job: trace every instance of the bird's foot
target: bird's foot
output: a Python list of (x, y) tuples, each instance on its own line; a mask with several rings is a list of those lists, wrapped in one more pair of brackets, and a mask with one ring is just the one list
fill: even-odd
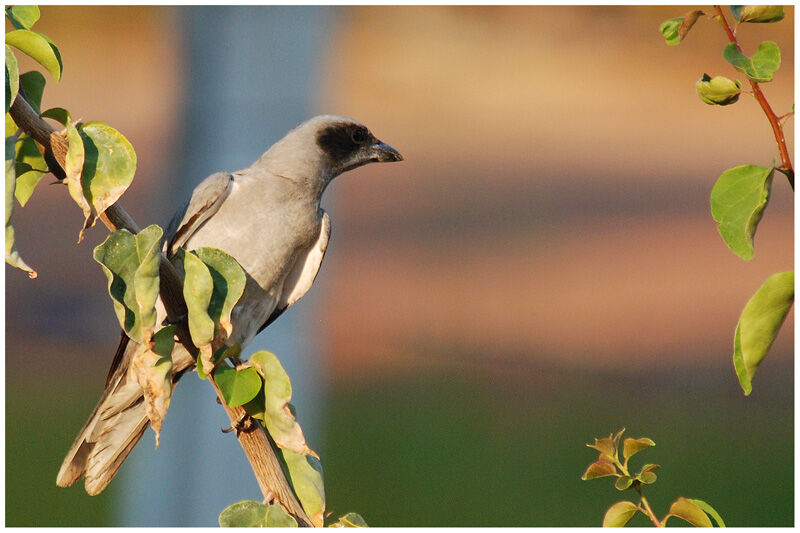
[(248, 430), (253, 426), (253, 420), (251, 416), (244, 412), (240, 417), (227, 428), (221, 428), (222, 433), (229, 433), (235, 431), (237, 438), (241, 432)]

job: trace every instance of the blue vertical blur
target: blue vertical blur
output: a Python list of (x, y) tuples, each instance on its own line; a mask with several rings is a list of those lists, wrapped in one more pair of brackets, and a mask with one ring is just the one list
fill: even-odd
[[(245, 168), (292, 127), (316, 113), (314, 99), (321, 71), (320, 65), (335, 13), (332, 8), (255, 6), (222, 7), (204, 6), (177, 8), (178, 31), (183, 32), (185, 78), (175, 90), (183, 97), (184, 134), (175, 144), (176, 156), (183, 155), (173, 168), (174, 183), (163, 186), (176, 209), (198, 183), (212, 172)], [(246, 459), (233, 435), (219, 431), (230, 422), (208, 386), (193, 373), (183, 378), (174, 395), (158, 450), (154, 449), (152, 431), (148, 431), (119, 474), (117, 526), (216, 526), (219, 510), (236, 501), (262, 497)], [(310, 443), (318, 442), (321, 392), (310, 317), (314, 298), (313, 291), (260, 335), (247, 350), (246, 355), (265, 348), (278, 354), (292, 381), (295, 393), (293, 401)]]

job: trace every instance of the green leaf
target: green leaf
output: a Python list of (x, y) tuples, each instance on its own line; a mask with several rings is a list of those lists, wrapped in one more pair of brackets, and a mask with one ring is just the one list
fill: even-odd
[(741, 7), (739, 21), (753, 23), (772, 23), (780, 21), (784, 18), (784, 10), (783, 6), (777, 5), (747, 5)]
[(263, 525), (268, 506), (256, 501), (245, 500), (232, 504), (224, 509), (219, 515), (218, 522), (221, 527), (260, 527)]
[(678, 32), (683, 21), (683, 17), (676, 17), (663, 22), (660, 26), (659, 29), (665, 39), (667, 45), (673, 46), (680, 44), (681, 38)]
[(8, 225), (12, 214), (14, 205), (13, 203), (15, 183), (15, 174), (16, 138), (12, 136), (5, 139), (5, 173), (6, 185), (5, 208), (5, 224)]
[(45, 86), (46, 86), (46, 80), (40, 72), (36, 71), (30, 71), (20, 75), (20, 85), (28, 102), (37, 114), (39, 115)]
[(684, 520), (696, 527), (713, 527), (709, 518), (701, 508), (690, 500), (682, 497), (680, 497), (670, 506), (669, 515), (665, 518), (664, 523), (671, 516), (675, 516)]
[(740, 20), (740, 16), (742, 9), (745, 6), (739, 5), (732, 5), (730, 7), (733, 17), (738, 21)]
[(728, 44), (723, 51), (723, 57), (727, 61), (737, 70), (741, 72), (755, 82), (768, 82), (772, 80), (774, 72), (780, 67), (781, 59), (780, 49), (776, 43), (771, 41), (765, 41), (760, 44), (756, 53), (750, 58), (737, 49), (737, 45), (733, 43)]
[(159, 269), (160, 247), (163, 231), (158, 225), (150, 225), (135, 236), (123, 228), (110, 234), (108, 238), (94, 249), (93, 257), (102, 267), (108, 279), (108, 288), (119, 323), (131, 339), (141, 344), (149, 342), (156, 319), (155, 305), (159, 290)]
[(734, 343), (734, 365), (745, 396), (752, 392), (752, 379), (761, 362), (766, 356), (775, 338), (793, 303), (794, 291), (794, 271), (776, 273), (767, 279), (745, 305), (736, 328)]
[(652, 484), (656, 482), (657, 476), (653, 471), (661, 467), (660, 465), (654, 464), (646, 464), (635, 477), (637, 479), (644, 484)]
[(610, 476), (617, 475), (616, 467), (610, 462), (602, 458), (588, 466), (581, 478), (583, 480), (588, 480), (606, 476)]
[(704, 501), (697, 499), (687, 499), (699, 507), (710, 516), (712, 517), (719, 527), (726, 527), (725, 523), (717, 511), (710, 505)]
[(258, 373), (253, 368), (245, 368), (240, 370), (224, 365), (215, 370), (213, 374), (215, 381), (219, 388), (227, 404), (231, 407), (241, 406), (254, 398), (262, 387), (262, 380)]
[(706, 74), (704, 74), (696, 83), (696, 92), (703, 102), (710, 105), (718, 105), (723, 106), (732, 104), (738, 101), (741, 90), (741, 83), (722, 76), (711, 78)]
[(235, 259), (221, 250), (215, 248), (203, 247), (193, 251), (197, 256), (207, 267), (213, 281), (213, 289), (208, 308), (208, 314), (212, 319), (226, 334), (223, 340), (229, 338), (233, 331), (233, 326), (231, 322), (231, 312), (243, 293), (246, 282), (246, 277), (244, 271)]
[(262, 525), (264, 527), (279, 527), (283, 528), (290, 527), (298, 527), (297, 521), (286, 511), (284, 507), (278, 504), (271, 504), (273, 505), (268, 505)]
[(15, 5), (6, 9), (6, 13), (13, 26), (17, 29), (30, 29), (40, 17), (40, 11), (37, 5), (29, 6)]
[(300, 454), (309, 454), (318, 457), (315, 452), (308, 447), (301, 427), (297, 422), (289, 407), (292, 394), (292, 387), (288, 376), (275, 355), (267, 351), (259, 351), (251, 356), (249, 362), (259, 373), (264, 379), (264, 422), (270, 434), (278, 447), (291, 450)]
[(16, 48), (36, 61), (51, 73), (54, 79), (60, 80), (63, 67), (60, 54), (56, 46), (45, 36), (39, 33), (25, 29), (19, 29), (6, 33), (6, 44)]
[(6, 221), (5, 231), (6, 241), (6, 262), (12, 266), (27, 272), (31, 279), (36, 278), (38, 274), (25, 263), (16, 249), (15, 234), (13, 226), (9, 223), (13, 210), (13, 200), (14, 196), (16, 179), (15, 170), (15, 150), (16, 138), (12, 136), (7, 138), (5, 147), (6, 167), (5, 171), (6, 187), (6, 211), (5, 215)]
[(19, 89), (19, 73), (17, 61), (12, 49), (6, 44), (5, 72), (6, 88), (6, 112), (7, 114), (18, 93)]
[(634, 479), (630, 477), (624, 475), (620, 477), (615, 481), (615, 488), (620, 491), (624, 491), (631, 487), (633, 483)]
[(17, 132), (18, 128), (12, 117), (11, 117), (9, 113), (6, 113), (5, 118), (5, 136), (10, 137), (14, 136)]
[[(64, 169), (65, 173), (64, 181), (67, 185), (69, 194), (82, 210), (86, 220), (91, 216), (91, 209), (84, 195), (81, 180), (85, 158), (85, 148), (79, 132), (70, 121), (66, 126), (66, 135), (68, 142), (68, 148), (66, 156)], [(78, 243), (81, 241), (85, 227), (80, 231)]]
[(605, 514), (602, 526), (605, 527), (624, 527), (638, 510), (638, 507), (633, 503), (629, 501), (620, 501), (610, 507)]
[(208, 314), (208, 308), (213, 292), (213, 279), (209, 270), (202, 260), (192, 253), (181, 250), (179, 254), (183, 261), (185, 276), (184, 280), (183, 293), (187, 307), (189, 328), (192, 339), (197, 348), (211, 343), (214, 336), (214, 322)]
[(315, 527), (322, 527), (323, 523), (325, 507), (325, 495), (321, 462), (314, 457), (296, 453), (287, 449), (281, 449), (280, 452), (287, 466), (292, 486), (304, 510)]
[(122, 195), (131, 183), (135, 174), (137, 161), (135, 152), (129, 141), (119, 132), (107, 124), (94, 121), (83, 124), (79, 131), (86, 152), (80, 180), (83, 195), (91, 208), (81, 231), (81, 238), (86, 228), (93, 226), (99, 216)]
[(743, 259), (748, 260), (754, 256), (753, 239), (758, 223), (769, 200), (774, 169), (755, 165), (744, 165), (729, 169), (721, 174), (711, 192), (711, 210), (714, 220), (718, 222), (718, 231), (730, 249)]
[(630, 438), (626, 438), (623, 444), (623, 457), (626, 462), (632, 456), (640, 451), (649, 447), (655, 446), (655, 444), (650, 438), (642, 438), (636, 439)]
[(16, 171), (17, 175), (15, 195), (21, 206), (24, 206), (30, 198), (36, 186), (43, 177), (49, 170), (42, 154), (34, 141), (30, 136), (19, 140), (16, 145), (17, 153), (17, 158)]
[(336, 523), (330, 525), (329, 527), (369, 527), (365, 521), (358, 513), (353, 512), (349, 512), (344, 515), (340, 517)]
[(71, 120), (71, 116), (68, 110), (60, 107), (55, 107), (47, 110), (41, 113), (41, 118), (50, 118), (55, 120), (65, 126)]

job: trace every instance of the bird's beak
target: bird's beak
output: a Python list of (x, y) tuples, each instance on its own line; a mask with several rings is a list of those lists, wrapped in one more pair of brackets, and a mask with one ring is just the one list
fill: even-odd
[(402, 161), (403, 157), (397, 150), (385, 143), (378, 140), (371, 148), (371, 159), (378, 162), (393, 162)]

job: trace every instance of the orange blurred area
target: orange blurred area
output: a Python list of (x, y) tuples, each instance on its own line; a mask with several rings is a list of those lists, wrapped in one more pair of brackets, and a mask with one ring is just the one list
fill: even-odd
[[(792, 195), (781, 175), (776, 176), (772, 201), (756, 236), (756, 259), (747, 263), (735, 257), (719, 238), (707, 205), (715, 178), (728, 167), (746, 163), (769, 164), (778, 154), (762, 110), (746, 94), (734, 107), (705, 106), (695, 95), (694, 82), (703, 74), (737, 76), (720, 55), (726, 39), (717, 23), (702, 17), (681, 46), (667, 47), (657, 29), (661, 21), (681, 13), (684, 7), (583, 6), (579, 7), (375, 7), (337, 8), (335, 30), (326, 49), (324, 83), (318, 88), (319, 110), (359, 118), (406, 156), (402, 164), (366, 167), (337, 180), (325, 201), (333, 221), (332, 246), (314, 289), (319, 343), (334, 381), (359, 369), (367, 372), (478, 353), (490, 360), (508, 358), (603, 367), (687, 364), (729, 364), (732, 335), (741, 306), (769, 273), (791, 268), (793, 261)], [(44, 107), (58, 105), (85, 119), (104, 119), (125, 133), (137, 149), (138, 177), (123, 203), (141, 224), (165, 221), (173, 206), (167, 194), (178, 148), (193, 138), (176, 138), (184, 70), (179, 37), (170, 29), (181, 16), (180, 7), (44, 7), (39, 29), (59, 43), (66, 64), (62, 83), (48, 82)], [(54, 326), (50, 318), (52, 294), (83, 303), (87, 313), (109, 314), (102, 274), (86, 266), (91, 248), (106, 236), (98, 228), (76, 249), (79, 214), (60, 188), (40, 186), (29, 206), (15, 212), (20, 253), (41, 273), (35, 284), (7, 268), (7, 303), (27, 297), (32, 315), (9, 313), (6, 330), (12, 347), (26, 331), (58, 337), (70, 328)], [(793, 6), (782, 23), (742, 26), (738, 34), (747, 53), (766, 37), (777, 41), (783, 53), (783, 65), (764, 90), (775, 110), (789, 111), (793, 96)], [(89, 328), (91, 336), (114, 337), (111, 317)], [(778, 346), (791, 346), (792, 328), (784, 328)], [(44, 215), (66, 222), (58, 227), (40, 225)], [(793, 124), (790, 120), (786, 138), (793, 149)]]

